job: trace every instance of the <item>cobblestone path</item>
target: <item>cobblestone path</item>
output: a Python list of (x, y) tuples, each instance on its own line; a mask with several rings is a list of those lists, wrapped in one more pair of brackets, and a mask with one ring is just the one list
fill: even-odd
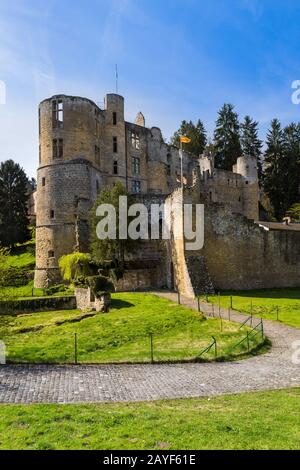
[[(259, 390), (266, 390), (300, 386), (300, 365), (293, 364), (292, 357), (294, 350), (292, 346), (295, 341), (300, 340), (300, 330), (294, 329), (276, 322), (264, 321), (266, 335), (271, 339), (273, 346), (268, 353), (245, 360), (235, 362), (198, 364), (150, 365), (58, 366), (10, 366), (0, 366), (0, 403), (71, 403), (135, 401), (210, 396)], [(174, 293), (160, 292), (156, 295), (176, 301), (178, 296)], [(241, 323), (247, 317), (232, 311), (231, 320)], [(182, 303), (193, 308), (197, 308), (196, 302), (182, 297)], [(211, 304), (201, 303), (201, 310), (209, 315), (212, 308)], [(221, 313), (224, 318), (228, 318), (228, 311), (222, 309)]]

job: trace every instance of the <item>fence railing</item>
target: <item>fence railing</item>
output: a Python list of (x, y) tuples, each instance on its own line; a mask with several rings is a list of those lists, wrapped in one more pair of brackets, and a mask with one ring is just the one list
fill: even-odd
[(223, 310), (227, 308), (229, 313), (229, 318), (232, 310), (241, 311), (241, 313), (249, 313), (253, 317), (262, 317), (267, 314), (269, 318), (277, 321), (281, 321), (280, 315), (282, 312), (282, 308), (278, 305), (264, 306), (256, 305), (252, 299), (250, 304), (238, 308), (234, 306), (234, 297), (230, 296), (228, 301), (229, 303), (228, 307), (221, 305), (222, 296), (218, 293), (219, 294), (203, 295), (198, 296), (196, 300), (198, 305), (198, 309), (200, 312), (200, 299), (208, 305), (212, 305), (212, 312), (206, 312), (210, 315), (214, 316), (217, 309), (221, 307)]
[[(246, 341), (258, 347), (264, 339), (263, 322), (261, 322), (245, 334), (241, 340), (234, 344), (235, 336), (228, 340), (227, 335), (223, 341), (222, 330), (219, 337), (212, 336), (212, 341), (199, 352), (199, 344), (203, 344), (203, 338), (199, 337), (195, 331), (188, 328), (177, 341), (167, 335), (150, 332), (144, 335), (126, 339), (116, 337), (112, 343), (102, 336), (90, 338), (87, 333), (73, 332), (69, 334), (59, 334), (51, 339), (47, 334), (41, 332), (38, 325), (20, 332), (18, 336), (1, 336), (0, 340), (5, 345), (7, 353), (7, 363), (35, 363), (62, 364), (67, 363), (71, 364), (88, 363), (94, 364), (111, 363), (148, 363), (179, 362), (193, 362), (205, 358), (211, 360), (220, 357), (230, 358), (231, 352), (241, 344)], [(257, 335), (261, 334), (261, 341), (256, 341)], [(238, 325), (235, 334), (240, 331)]]
[(202, 350), (196, 357), (196, 359), (200, 359), (205, 353), (208, 353), (214, 346), (215, 354), (215, 358), (217, 358), (217, 340), (212, 335), (213, 341), (208, 347), (207, 347)]
[[(263, 320), (261, 320), (258, 324), (249, 331), (246, 332), (246, 336), (243, 338), (237, 343), (232, 347), (232, 351), (238, 346), (239, 346), (245, 342), (247, 342), (247, 347), (248, 353), (250, 350), (250, 341), (254, 339), (258, 334), (261, 334), (261, 342), (264, 342), (265, 339), (264, 334), (264, 329)], [(248, 322), (249, 320), (250, 316), (247, 320)]]

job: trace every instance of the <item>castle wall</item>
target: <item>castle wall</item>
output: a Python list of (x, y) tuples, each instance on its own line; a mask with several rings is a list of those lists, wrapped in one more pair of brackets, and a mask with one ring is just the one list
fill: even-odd
[(205, 207), (205, 240), (204, 247), (201, 253), (205, 258), (211, 278), (216, 289), (226, 289), (230, 290), (287, 287), (299, 287), (300, 283), (300, 234), (296, 232), (278, 231), (267, 231), (252, 222), (241, 215), (231, 213), (230, 208), (220, 204), (212, 204)]
[[(124, 98), (115, 94), (108, 94), (103, 111), (89, 99), (59, 95), (43, 101), (39, 106), (40, 156), (37, 183), (37, 255), (35, 281), (36, 287), (44, 287), (60, 280), (58, 262), (62, 255), (76, 251), (88, 251), (88, 213), (99, 191), (105, 186), (111, 187), (117, 181), (121, 181), (131, 193), (141, 192), (136, 197), (150, 208), (151, 203), (163, 202), (168, 195), (167, 205), (181, 198), (181, 162), (179, 149), (164, 142), (159, 128), (144, 128), (144, 119), (141, 114), (134, 125), (124, 121)], [(258, 206), (258, 194), (257, 171), (255, 160), (248, 157), (241, 157), (232, 172), (215, 169), (212, 157), (202, 157), (199, 161), (187, 152), (183, 152), (183, 183), (188, 187), (195, 183), (196, 199), (201, 196), (208, 206), (216, 207), (213, 203), (225, 203), (227, 208), (223, 215), (228, 218), (224, 238), (215, 231), (213, 219), (207, 227), (205, 254), (201, 253), (201, 266), (207, 266), (220, 286), (229, 284), (225, 268), (222, 264), (222, 251), (227, 243), (235, 246), (234, 237), (240, 238), (233, 230), (239, 231), (238, 225), (248, 223), (233, 212), (241, 214), (257, 220)], [(139, 260), (157, 260), (164, 285), (172, 286), (176, 283), (182, 292), (192, 296), (193, 290), (189, 270), (196, 270), (197, 261), (194, 257), (188, 268), (183, 239), (173, 239), (173, 242), (155, 241), (144, 241), (136, 246), (134, 257)], [(239, 262), (234, 253), (230, 251), (229, 273), (238, 276)], [(236, 253), (247, 251), (246, 240), (241, 240)], [(216, 238), (216, 250), (220, 250), (215, 261), (213, 253)], [(199, 168), (194, 174), (198, 175), (193, 182), (193, 171), (198, 162)], [(270, 246), (268, 253), (271, 259), (272, 246), (277, 247), (275, 240)], [(251, 243), (256, 244), (255, 232), (251, 233)], [(237, 225), (236, 229), (231, 228), (231, 222)]]
[(259, 191), (257, 169), (257, 163), (256, 159), (249, 157), (242, 157), (238, 158), (237, 163), (233, 168), (233, 172), (215, 168), (213, 168), (211, 158), (205, 156), (200, 158), (199, 162), (200, 172), (200, 179), (199, 188), (207, 202), (225, 203), (231, 206), (231, 211), (242, 214), (249, 219), (258, 220), (259, 216), (259, 208), (258, 204), (259, 198)]

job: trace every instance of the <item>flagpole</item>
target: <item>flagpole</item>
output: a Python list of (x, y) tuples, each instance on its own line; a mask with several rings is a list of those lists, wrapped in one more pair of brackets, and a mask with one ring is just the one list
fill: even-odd
[(181, 165), (181, 184), (182, 194), (183, 192), (183, 143), (184, 142), (180, 141), (180, 149)]

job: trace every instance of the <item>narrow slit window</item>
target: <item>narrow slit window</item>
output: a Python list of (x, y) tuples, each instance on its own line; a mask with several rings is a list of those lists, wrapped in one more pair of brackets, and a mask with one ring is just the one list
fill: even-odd
[(53, 159), (62, 158), (63, 158), (63, 139), (53, 139)]
[(117, 113), (115, 112), (113, 112), (113, 125), (117, 125)]
[(54, 258), (55, 255), (53, 250), (49, 250), (51, 251), (48, 251), (48, 258)]
[(100, 165), (100, 147), (96, 145), (95, 146), (95, 163), (98, 165)]
[(118, 153), (118, 142), (117, 137), (113, 137), (113, 151), (114, 153)]
[(55, 218), (55, 212), (56, 211), (52, 210), (50, 212), (50, 218), (53, 219)]
[(42, 179), (42, 186), (44, 187), (46, 184), (46, 180), (44, 176)]
[(118, 173), (118, 161), (116, 160), (114, 160), (113, 167), (113, 171), (114, 175), (117, 175)]

